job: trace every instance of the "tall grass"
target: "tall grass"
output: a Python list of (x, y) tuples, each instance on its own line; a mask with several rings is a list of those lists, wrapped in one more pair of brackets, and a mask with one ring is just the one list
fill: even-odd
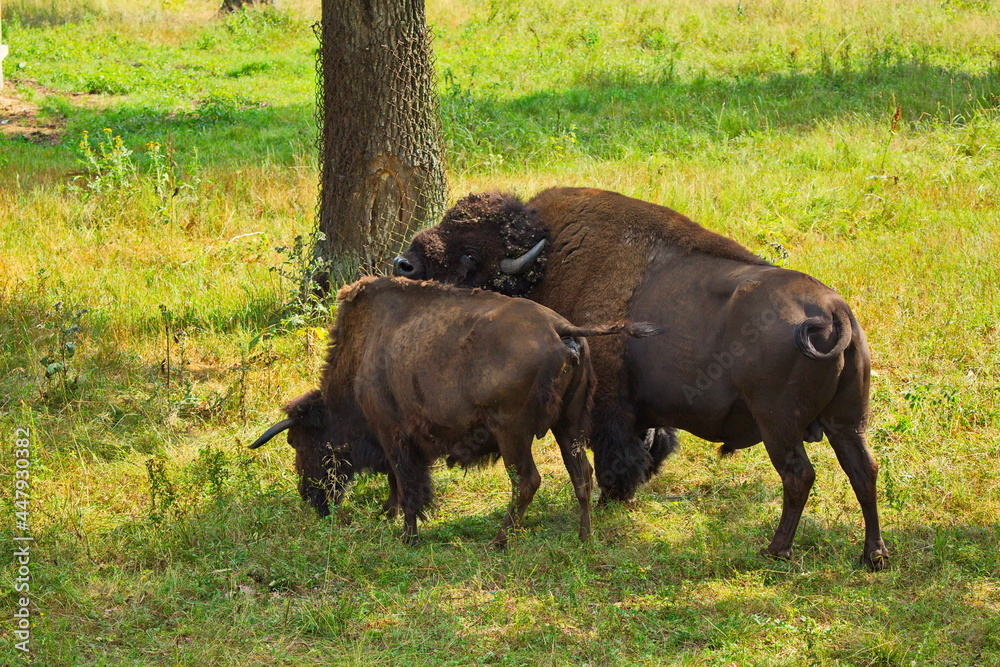
[[(452, 197), (491, 187), (525, 194), (556, 184), (603, 186), (673, 207), (791, 268), (807, 271), (845, 295), (867, 332), (874, 354), (871, 443), (881, 464), (880, 501), (894, 569), (877, 575), (858, 570), (862, 522), (853, 493), (825, 442), (809, 446), (818, 476), (790, 562), (760, 558), (780, 511), (780, 484), (761, 447), (719, 461), (712, 445), (684, 435), (681, 450), (641, 492), (636, 508), (599, 508), (591, 543), (576, 541), (574, 501), (552, 442), (535, 443), (544, 481), (523, 529), (499, 555), (485, 548), (509, 495), (503, 471), (435, 471), (438, 505), (416, 550), (401, 545), (398, 526), (378, 517), (386, 482), (362, 478), (338, 513), (319, 521), (297, 498), (288, 449), (277, 443), (251, 454), (243, 446), (279, 415), (278, 405), (314, 384), (322, 358), (324, 321), (302, 305), (287, 249), (314, 229), (317, 177), (313, 119), (316, 2), (279, 3), (276, 10), (219, 18), (214, 2), (4, 2), (9, 85), (66, 128), (58, 145), (0, 138), (0, 423), (4, 488), (11, 489), (13, 432), (24, 425), (33, 430), (33, 654), (26, 665), (366, 664), (1000, 665), (1000, 466), (1000, 117), (1000, 62), (995, 54), (1000, 12), (995, 3), (822, 1), (603, 2), (434, 0), (427, 7), (433, 29)], [(69, 339), (75, 344), (64, 374), (45, 364)], [(0, 583), (11, 592), (14, 560), (8, 558)], [(24, 660), (5, 642), (2, 664)], [(86, 130), (99, 166), (80, 147)], [(121, 178), (99, 179), (119, 162)], [(59, 336), (78, 320), (72, 339)], [(0, 533), (12, 545), (9, 520)]]

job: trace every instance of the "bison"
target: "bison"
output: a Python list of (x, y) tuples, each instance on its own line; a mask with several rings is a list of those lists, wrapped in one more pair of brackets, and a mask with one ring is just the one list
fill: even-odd
[(406, 539), (417, 541), (417, 521), (432, 498), (429, 464), (439, 459), (465, 466), (502, 459), (513, 481), (513, 501), (492, 544), (502, 548), (512, 527), (521, 519), (541, 481), (531, 453), (532, 440), (552, 429), (580, 505), (580, 537), (585, 540), (590, 532), (591, 467), (584, 450), (595, 383), (586, 336), (620, 333), (643, 337), (658, 331), (643, 324), (621, 324), (589, 328), (575, 327), (551, 310), (525, 299), (514, 299), (490, 292), (394, 278), (367, 278), (343, 288), (319, 390), (307, 393), (284, 408), (288, 417), (270, 428), (249, 447), (257, 448), (285, 429), (295, 451), (300, 494), (323, 515), (328, 514), (330, 497), (337, 505), (354, 473), (366, 470), (388, 474), (389, 496), (383, 508), (391, 518), (402, 508)]
[(672, 428), (721, 444), (720, 453), (727, 455), (762, 441), (783, 483), (783, 508), (778, 528), (766, 552), (778, 558), (789, 557), (798, 522), (816, 475), (802, 443), (827, 436), (854, 489), (866, 523), (862, 563), (875, 570), (887, 565), (887, 551), (881, 537), (876, 501), (876, 464), (866, 445), (869, 392), (870, 356), (865, 334), (842, 297), (810, 276), (769, 264), (734, 241), (706, 229), (674, 210), (607, 191), (577, 188), (551, 188), (524, 203), (511, 194), (470, 194), (446, 213), (441, 223), (415, 235), (408, 249), (393, 261), (395, 275), (488, 289), (537, 301), (572, 321), (645, 320), (665, 327), (667, 334), (646, 340), (601, 339), (593, 341), (591, 353), (598, 382), (590, 441), (603, 500), (631, 500), (638, 485), (652, 475), (673, 446)]

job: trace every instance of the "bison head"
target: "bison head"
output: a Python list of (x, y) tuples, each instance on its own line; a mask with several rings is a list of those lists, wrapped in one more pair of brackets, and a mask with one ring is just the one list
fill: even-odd
[(511, 296), (525, 296), (542, 278), (549, 236), (533, 211), (512, 194), (487, 193), (469, 195), (456, 203), (445, 215), (441, 223), (416, 235), (408, 249), (394, 260), (394, 275), (419, 280), (435, 280), (461, 286), (484, 288)]
[(298, 490), (303, 499), (308, 501), (322, 517), (329, 515), (329, 499), (337, 506), (342, 500), (349, 482), (353, 479), (354, 473), (350, 442), (345, 436), (344, 424), (333, 418), (327, 405), (318, 389), (302, 395), (283, 408), (288, 417), (267, 429), (249, 448), (254, 449), (264, 444), (280, 432), (288, 430), (287, 440), (296, 452), (295, 469), (299, 476)]

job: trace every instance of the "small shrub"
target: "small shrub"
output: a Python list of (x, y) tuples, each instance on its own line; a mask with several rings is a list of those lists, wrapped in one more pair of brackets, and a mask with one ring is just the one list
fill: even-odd
[(219, 41), (218, 36), (212, 32), (205, 32), (196, 39), (195, 44), (195, 48), (199, 50), (209, 50), (215, 47)]
[(286, 304), (287, 315), (282, 323), (283, 328), (305, 325), (310, 320), (327, 318), (330, 314), (329, 302), (317, 288), (315, 277), (329, 273), (331, 266), (330, 260), (314, 253), (318, 242), (325, 239), (325, 234), (317, 230), (313, 235), (297, 235), (290, 246), (275, 247), (275, 251), (284, 256), (282, 263), (269, 269), (289, 283), (290, 290)]
[(549, 149), (556, 155), (561, 157), (579, 153), (577, 133), (578, 128), (573, 124), (569, 128), (564, 130), (559, 133), (548, 138)]
[(173, 484), (167, 475), (165, 458), (150, 458), (145, 462), (150, 490), (150, 501), (149, 518), (152, 523), (159, 524), (166, 518), (168, 512), (174, 509), (177, 497)]
[(36, 326), (45, 331), (42, 343), (45, 354), (38, 360), (44, 369), (44, 377), (47, 383), (57, 383), (63, 397), (77, 386), (80, 376), (71, 372), (71, 365), (82, 344), (82, 319), (90, 311), (86, 308), (67, 308), (63, 301), (57, 301), (45, 314), (45, 321)]
[(586, 47), (594, 47), (599, 43), (601, 38), (600, 33), (595, 26), (592, 25), (581, 31), (578, 37), (579, 43)]
[(192, 473), (196, 485), (207, 489), (211, 497), (216, 500), (222, 497), (224, 488), (231, 475), (229, 458), (223, 450), (208, 446), (199, 450), (197, 459), (193, 465)]
[(151, 176), (157, 204), (157, 214), (163, 222), (169, 222), (172, 218), (171, 201), (176, 190), (174, 186), (175, 178), (174, 172), (167, 163), (167, 158), (161, 149), (162, 145), (157, 142), (147, 142), (146, 147), (152, 170)]
[(87, 170), (88, 174), (84, 180), (84, 187), (75, 186), (76, 181), (84, 177), (74, 177), (73, 189), (86, 201), (95, 196), (111, 194), (121, 195), (127, 193), (135, 182), (137, 171), (132, 159), (133, 151), (125, 146), (121, 136), (114, 135), (109, 127), (102, 130), (103, 139), (93, 143), (89, 133), (85, 130), (77, 147), (79, 161)]
[(93, 94), (122, 95), (131, 92), (133, 86), (114, 74), (103, 72), (99, 72), (91, 75), (83, 80), (82, 88), (88, 93)]
[(122, 137), (105, 128), (101, 139), (95, 142), (85, 130), (77, 146), (78, 161), (85, 169), (85, 174), (75, 176), (68, 188), (79, 197), (84, 204), (93, 204), (83, 212), (88, 217), (98, 212), (113, 218), (127, 209), (122, 204), (136, 200), (151, 209), (150, 214), (163, 224), (175, 221), (177, 203), (191, 198), (201, 180), (196, 176), (181, 183), (180, 169), (173, 157), (159, 142), (150, 141), (145, 144), (145, 155), (148, 159), (148, 169), (142, 171), (134, 158), (135, 152), (126, 146)]
[(647, 31), (640, 41), (641, 48), (653, 51), (663, 51), (668, 49), (676, 50), (679, 44), (660, 28), (654, 28)]

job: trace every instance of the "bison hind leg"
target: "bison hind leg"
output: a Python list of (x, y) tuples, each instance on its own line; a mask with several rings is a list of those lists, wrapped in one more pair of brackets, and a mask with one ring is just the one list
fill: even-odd
[(383, 504), (382, 513), (389, 519), (394, 519), (399, 514), (400, 504), (398, 485), (394, 474), (390, 471), (387, 475), (388, 481), (388, 495)]
[(532, 456), (531, 447), (533, 438), (531, 433), (521, 435), (509, 433), (497, 434), (501, 455), (513, 486), (513, 496), (511, 504), (498, 532), (490, 545), (497, 549), (506, 548), (510, 530), (520, 523), (541, 482), (541, 478)]
[(574, 494), (578, 501), (580, 508), (580, 525), (579, 536), (581, 540), (587, 540), (591, 533), (590, 498), (592, 492), (593, 480), (592, 469), (584, 449), (585, 437), (574, 424), (567, 424), (563, 420), (552, 429), (560, 449), (563, 460), (574, 488)]
[(781, 477), (783, 489), (783, 505), (778, 527), (766, 552), (776, 558), (783, 559), (791, 556), (792, 544), (807, 499), (816, 477), (815, 472), (803, 445), (800, 435), (791, 432), (784, 427), (762, 427), (764, 444), (772, 464)]
[(867, 442), (863, 427), (859, 420), (852, 424), (827, 418), (823, 424), (827, 429), (828, 437), (842, 468), (847, 474), (862, 511), (865, 529), (865, 541), (860, 563), (871, 571), (883, 570), (889, 566), (889, 555), (881, 534), (877, 503), (876, 485), (878, 466), (867, 446)]

